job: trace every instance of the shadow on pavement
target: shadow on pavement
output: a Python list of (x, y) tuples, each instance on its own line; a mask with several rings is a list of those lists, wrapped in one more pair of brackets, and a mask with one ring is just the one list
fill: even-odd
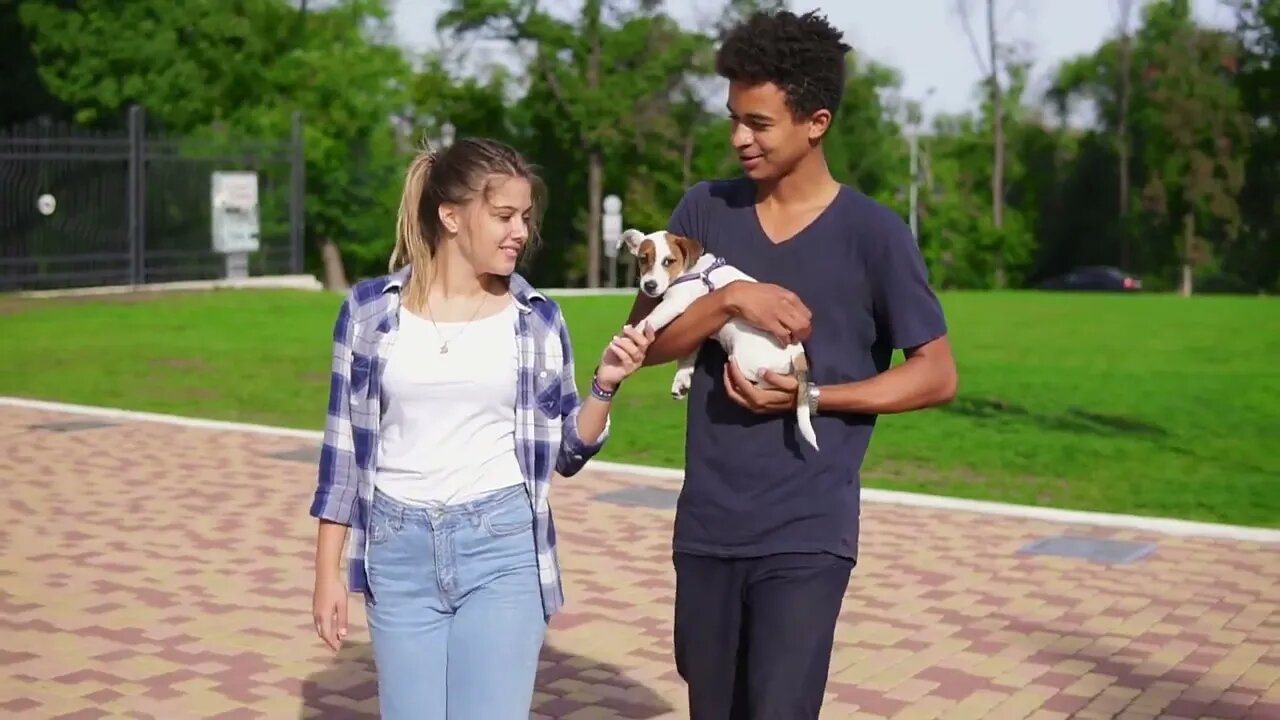
[[(625, 671), (612, 665), (562, 651), (549, 644), (543, 648), (536, 688), (538, 697), (532, 710), (540, 717), (563, 718), (588, 706), (606, 709), (621, 717), (645, 720), (672, 712), (673, 706), (655, 692), (627, 676)], [(306, 678), (303, 683), (301, 720), (377, 720), (376, 706), (369, 703), (378, 694), (370, 644), (357, 642), (346, 644), (333, 659), (329, 667)], [(567, 695), (579, 697), (594, 695), (600, 698), (592, 703), (569, 699)]]
[[(1107, 693), (1128, 699), (1122, 706), (1144, 708), (1161, 716), (1195, 718), (1206, 717), (1239, 718), (1248, 720), (1279, 717), (1280, 706), (1269, 702), (1253, 703), (1264, 699), (1242, 691), (1231, 683), (1209, 677), (1209, 667), (1227, 655), (1228, 649), (1207, 642), (1192, 649), (1183, 658), (1169, 662), (1159, 662), (1153, 651), (1139, 644), (1140, 650), (1129, 647), (1136, 639), (1119, 635), (1099, 635), (1065, 622), (1013, 621), (1002, 630), (1022, 634), (1035, 652), (1024, 662), (1053, 667), (1065, 661), (1077, 661), (1084, 672), (1060, 673), (1051, 671), (1036, 681), (1066, 691), (1054, 698), (1052, 709), (1074, 717), (1099, 696)], [(1066, 639), (1076, 647), (1069, 650), (1058, 645), (1058, 639)]]

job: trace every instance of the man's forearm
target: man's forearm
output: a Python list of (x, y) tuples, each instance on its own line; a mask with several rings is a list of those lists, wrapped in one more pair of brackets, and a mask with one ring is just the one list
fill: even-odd
[(933, 357), (919, 356), (908, 359), (903, 363), (867, 380), (821, 387), (820, 394), (819, 411), (870, 414), (889, 414), (905, 412), (947, 404), (954, 398), (958, 382), (955, 367), (948, 357)]
[[(706, 339), (718, 331), (732, 316), (732, 310), (725, 298), (725, 289), (719, 289), (697, 299), (680, 315), (663, 329), (657, 332), (648, 350), (644, 365), (649, 366), (660, 365), (680, 359), (696, 351)], [(635, 312), (628, 322), (637, 325), (647, 313)]]

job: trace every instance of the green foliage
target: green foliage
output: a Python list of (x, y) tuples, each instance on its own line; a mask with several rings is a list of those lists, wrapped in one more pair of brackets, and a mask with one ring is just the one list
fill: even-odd
[[(786, 6), (782, 0), (726, 0), (703, 27), (682, 27), (651, 0), (625, 3), (587, 0), (567, 14), (535, 0), (450, 0), (439, 25), (462, 44), (478, 39), (504, 43), (528, 62), (522, 67), (466, 71), (455, 47), (427, 54), (416, 66), (391, 42), (386, 0), (340, 0), (312, 5), (305, 14), (287, 0), (169, 3), (158, 0), (22, 0), (0, 6), (0, 26), (27, 43), (3, 51), (16, 72), (4, 89), (6, 119), (68, 112), (87, 125), (120, 127), (129, 104), (143, 104), (152, 127), (198, 139), (287, 138), (293, 113), (302, 112), (306, 145), (308, 264), (316, 268), (320, 242), (336, 241), (353, 278), (384, 271), (402, 175), (412, 151), (451, 124), (458, 134), (496, 137), (519, 147), (540, 167), (551, 194), (541, 248), (524, 270), (542, 284), (586, 284), (591, 246), (598, 247), (600, 199), (611, 192), (623, 196), (625, 225), (661, 227), (684, 190), (698, 180), (737, 173), (711, 65), (715, 41), (727, 27), (756, 9)], [(937, 118), (919, 137), (921, 171), (918, 205), (921, 246), (936, 282), (945, 287), (992, 288), (999, 256), (1010, 284), (1028, 284), (1083, 264), (1117, 264), (1144, 277), (1148, 287), (1174, 287), (1190, 235), (1198, 287), (1251, 292), (1280, 289), (1280, 202), (1280, 0), (1225, 0), (1239, 20), (1232, 33), (1196, 25), (1186, 0), (1152, 0), (1134, 24), (1128, 75), (1124, 75), (1120, 40), (1108, 37), (1093, 51), (1062, 63), (1043, 98), (1026, 89), (1031, 55), (1002, 46), (1006, 148), (1004, 224), (992, 224), (992, 112), (984, 92), (973, 111)], [(919, 114), (913, 100), (902, 96), (898, 72), (854, 49), (845, 97), (824, 144), (833, 174), (906, 215), (911, 180), (905, 119)], [(1130, 84), (1128, 120), (1121, 133), (1120, 98), (1126, 77)], [(1119, 152), (1126, 151), (1129, 182), (1122, 209)], [(1066, 123), (1089, 107), (1095, 114), (1085, 127)]]
[[(1061, 109), (1084, 100), (1097, 107), (1098, 129), (1091, 129), (1076, 162), (1077, 172), (1110, 192), (1100, 193), (1086, 225), (1092, 237), (1105, 237), (1113, 247), (1125, 243), (1135, 247), (1129, 270), (1146, 274), (1148, 287), (1173, 287), (1178, 266), (1185, 261), (1196, 265), (1197, 284), (1216, 290), (1259, 290), (1275, 282), (1276, 269), (1259, 274), (1257, 265), (1245, 259), (1276, 242), (1263, 239), (1276, 220), (1253, 221), (1269, 209), (1260, 201), (1251, 209), (1240, 204), (1247, 191), (1246, 174), (1261, 175), (1276, 162), (1273, 148), (1259, 166), (1249, 158), (1260, 113), (1247, 107), (1249, 73), (1243, 71), (1241, 40), (1251, 36), (1247, 32), (1228, 33), (1196, 25), (1186, 0), (1163, 0), (1147, 4), (1133, 40), (1132, 91), (1128, 139), (1131, 149), (1131, 205), (1139, 211), (1135, 216), (1120, 218), (1114, 183), (1115, 144), (1102, 139), (1117, 136), (1118, 101), (1121, 80), (1118, 41), (1108, 41), (1093, 54), (1074, 59), (1060, 66), (1050, 97)], [(1255, 275), (1252, 282), (1241, 276)]]
[(139, 103), (147, 110), (149, 121), (168, 133), (227, 139), (239, 137), (288, 138), (294, 111), (303, 114), (306, 173), (306, 223), (310, 240), (330, 239), (339, 243), (358, 272), (370, 272), (387, 261), (397, 199), (395, 188), (401, 164), (390, 119), (402, 106), (410, 68), (399, 49), (373, 39), (388, 19), (381, 0), (345, 0), (302, 14), (282, 0), (178, 3), (154, 0), (121, 3), (104, 0), (83, 0), (71, 6), (55, 0), (27, 0), (20, 5), (21, 19), (30, 32), (44, 82), (59, 99), (77, 109), (77, 119), (88, 124), (118, 124), (128, 106)]
[(553, 202), (545, 222), (545, 245), (531, 274), (538, 280), (548, 275), (580, 281), (589, 268), (581, 237), (589, 247), (598, 247), (599, 203), (608, 191), (624, 196), (626, 223), (639, 226), (661, 226), (691, 177), (693, 160), (704, 114), (691, 87), (710, 67), (710, 39), (702, 33), (684, 31), (673, 19), (642, 4), (628, 11), (605, 7), (599, 0), (588, 0), (574, 20), (559, 19), (533, 2), (514, 0), (455, 0), (440, 20), (441, 27), (462, 36), (499, 40), (528, 49), (532, 56), (526, 75), (528, 90), (520, 105), (529, 122), (513, 136), (537, 164), (549, 169), (546, 178)]
[(829, 165), (836, 178), (857, 188), (868, 195), (899, 209), (905, 214), (907, 209), (906, 194), (910, 171), (907, 144), (896, 116), (902, 109), (896, 103), (882, 99), (900, 92), (901, 78), (897, 71), (854, 51), (850, 53), (844, 95), (824, 143)]

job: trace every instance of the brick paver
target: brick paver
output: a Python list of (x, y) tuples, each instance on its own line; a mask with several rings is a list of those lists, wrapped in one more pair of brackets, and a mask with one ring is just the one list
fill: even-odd
[[(285, 437), (0, 408), (0, 718), (363, 718), (376, 716), (375, 683), (361, 608), (353, 601), (351, 642), (335, 656), (315, 639), (309, 615), (314, 522), (305, 514), (313, 484), (312, 442)], [(1173, 537), (870, 503), (864, 507), (862, 556), (839, 625), (825, 718), (1186, 718), (1280, 718), (1280, 550), (1276, 546)], [(559, 480), (553, 496), (567, 577), (568, 607), (553, 623), (540, 672), (535, 716), (558, 718), (673, 718), (685, 716), (684, 689), (671, 664), (670, 508), (620, 503), (601, 494), (647, 488), (649, 499), (669, 497), (676, 487), (668, 481), (599, 472)], [(1128, 565), (1019, 553), (1032, 541), (1063, 534), (1159, 543), (1154, 552)]]

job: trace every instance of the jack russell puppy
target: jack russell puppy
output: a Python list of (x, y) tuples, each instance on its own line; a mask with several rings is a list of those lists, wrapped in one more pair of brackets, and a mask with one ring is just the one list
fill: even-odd
[[(620, 238), (629, 251), (638, 258), (640, 289), (646, 296), (662, 300), (645, 319), (655, 333), (670, 323), (699, 298), (734, 281), (756, 282), (753, 278), (713, 254), (707, 253), (699, 242), (664, 231), (646, 233), (629, 228)], [(803, 346), (798, 343), (783, 346), (771, 335), (735, 318), (728, 321), (714, 336), (741, 373), (761, 387), (772, 387), (760, 375), (766, 369), (782, 375), (795, 374), (798, 380), (796, 418), (800, 434), (816, 451), (818, 444), (811, 417), (809, 385), (809, 365)], [(678, 400), (686, 395), (691, 385), (697, 355), (696, 351), (679, 361), (671, 388), (672, 396)]]

